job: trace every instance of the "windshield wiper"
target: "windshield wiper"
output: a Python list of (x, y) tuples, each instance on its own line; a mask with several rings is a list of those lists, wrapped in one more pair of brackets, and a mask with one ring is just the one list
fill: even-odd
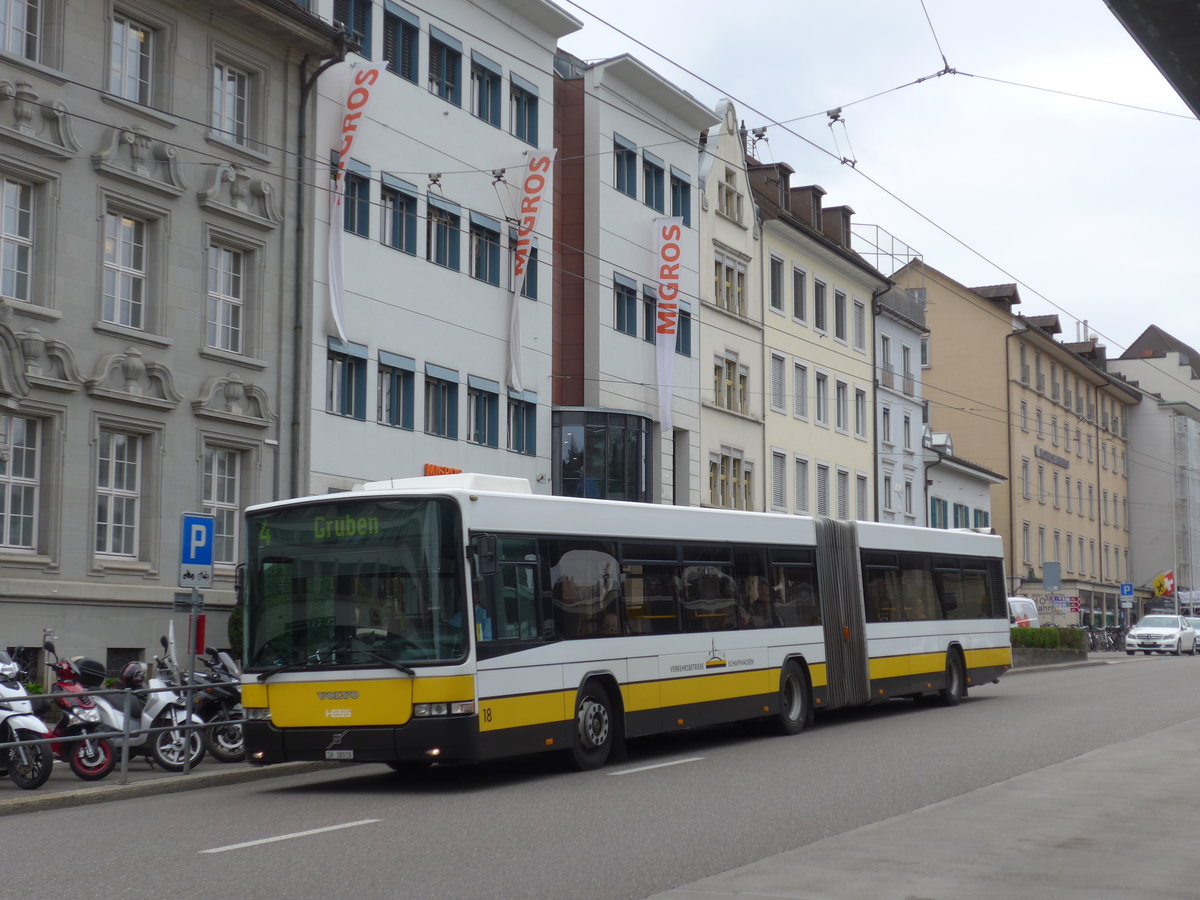
[(258, 678), (259, 682), (264, 682), (269, 678), (277, 674), (290, 671), (295, 671), (303, 668), (307, 665), (304, 663), (293, 663), (281, 665), (266, 671), (258, 673)]
[(351, 652), (365, 654), (386, 665), (394, 669), (411, 677), (415, 677), (415, 673), (413, 669), (405, 664), (394, 661), (374, 651), (360, 648), (351, 651)]

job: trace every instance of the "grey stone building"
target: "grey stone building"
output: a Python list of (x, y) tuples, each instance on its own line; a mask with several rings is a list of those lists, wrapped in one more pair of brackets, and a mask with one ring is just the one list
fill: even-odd
[(312, 142), (305, 129), (314, 72), (340, 52), (336, 29), (288, 0), (6, 0), (0, 11), (0, 646), (39, 645), (44, 627), (55, 630), (61, 650), (117, 662), (150, 654), (169, 621), (179, 573), (181, 513), (206, 512), (216, 516), (214, 580), (206, 595), (209, 642), (224, 646), (240, 539), (239, 515), (245, 505), (285, 495), (299, 451), (293, 444), (297, 322), (306, 322), (311, 290), (303, 233), (311, 212)]

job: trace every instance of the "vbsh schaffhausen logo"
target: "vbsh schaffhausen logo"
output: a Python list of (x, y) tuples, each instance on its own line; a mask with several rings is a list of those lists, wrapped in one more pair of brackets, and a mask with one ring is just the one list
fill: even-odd
[(359, 692), (354, 690), (349, 691), (320, 691), (316, 692), (318, 699), (326, 701), (339, 700), (355, 700), (359, 699)]

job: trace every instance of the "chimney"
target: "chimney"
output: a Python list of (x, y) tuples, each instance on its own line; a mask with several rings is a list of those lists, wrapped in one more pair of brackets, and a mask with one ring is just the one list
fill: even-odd
[(845, 249), (850, 249), (851, 241), (851, 221), (854, 211), (850, 206), (842, 205), (824, 210), (822, 231), (825, 236)]
[(790, 192), (791, 206), (791, 212), (803, 222), (818, 231), (822, 231), (822, 214), (821, 199), (826, 192), (818, 185), (810, 185), (801, 187), (792, 188)]

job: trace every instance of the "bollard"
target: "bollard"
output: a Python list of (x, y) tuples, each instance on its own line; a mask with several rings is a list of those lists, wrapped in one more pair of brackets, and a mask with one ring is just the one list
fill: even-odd
[(128, 763), (129, 759), (130, 723), (131, 708), (130, 703), (131, 689), (125, 688), (122, 694), (123, 722), (122, 727), (123, 732), (122, 739), (121, 775), (120, 784), (124, 785), (128, 784)]

